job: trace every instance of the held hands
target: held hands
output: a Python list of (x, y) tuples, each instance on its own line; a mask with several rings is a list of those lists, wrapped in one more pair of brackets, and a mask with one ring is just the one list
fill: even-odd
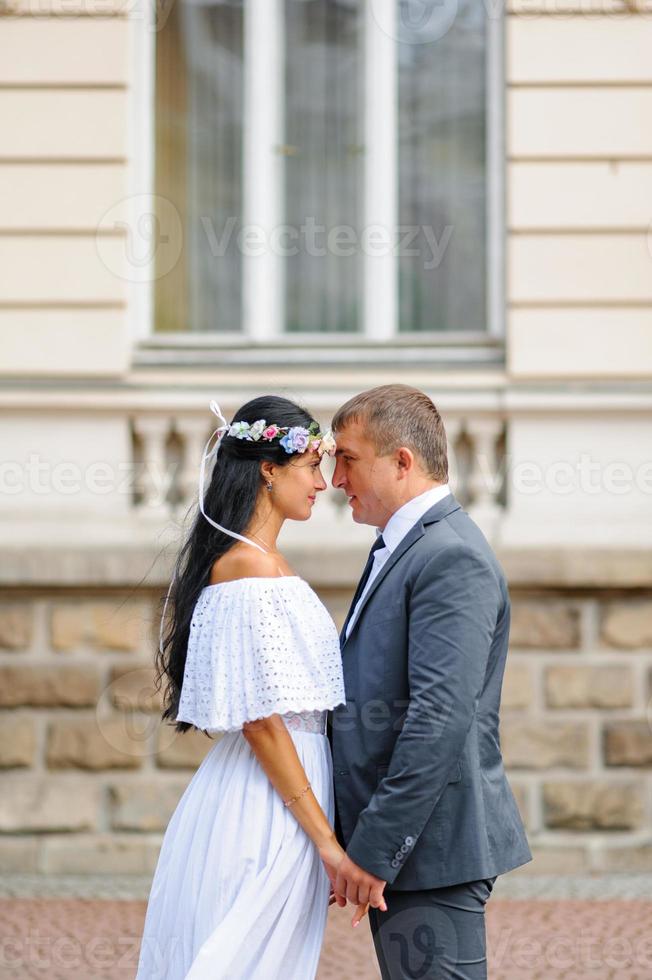
[(356, 928), (371, 906), (387, 912), (387, 906), (382, 895), (386, 882), (367, 872), (352, 861), (333, 836), (327, 843), (318, 849), (331, 883), (331, 894), (329, 900), (329, 905), (335, 902), (341, 907), (346, 907), (347, 899), (357, 906), (352, 921), (352, 926)]

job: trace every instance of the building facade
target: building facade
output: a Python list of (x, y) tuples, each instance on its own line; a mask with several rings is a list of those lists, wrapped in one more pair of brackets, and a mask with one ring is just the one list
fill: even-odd
[[(208, 406), (215, 398), (227, 417), (252, 395), (272, 391), (299, 398), (324, 422), (353, 392), (398, 380), (430, 393), (446, 422), (453, 490), (490, 539), (509, 577), (514, 619), (501, 718), (504, 754), (536, 855), (528, 870), (634, 870), (652, 867), (652, 320), (652, 6), (611, 0), (512, 0), (507, 9), (492, 3), (396, 4), (391, 0), (256, 0), (148, 7), (124, 0), (5, 0), (0, 11), (0, 429), (2, 436), (0, 659), (3, 792), (0, 807), (0, 864), (12, 871), (146, 871), (153, 868), (162, 831), (189, 775), (211, 743), (200, 735), (174, 736), (159, 724), (150, 668), (158, 636), (159, 603), (196, 496), (201, 450), (217, 423)], [(341, 620), (374, 532), (352, 523), (344, 501), (330, 489), (309, 523), (284, 530), (286, 554)]]

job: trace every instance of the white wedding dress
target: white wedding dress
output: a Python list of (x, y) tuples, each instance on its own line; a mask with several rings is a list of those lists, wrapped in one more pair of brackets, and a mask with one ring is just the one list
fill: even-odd
[(316, 974), (326, 923), (330, 885), (316, 848), (267, 777), (242, 733), (242, 723), (279, 713), (289, 731), (311, 786), (331, 825), (334, 818), (332, 760), (325, 728), (327, 710), (345, 702), (339, 638), (331, 616), (308, 583), (296, 575), (276, 578), (245, 578), (205, 587), (198, 598), (191, 621), (186, 663), (177, 718), (212, 733), (223, 733), (201, 763), (180, 800), (165, 833), (149, 897), (136, 980), (311, 980)]

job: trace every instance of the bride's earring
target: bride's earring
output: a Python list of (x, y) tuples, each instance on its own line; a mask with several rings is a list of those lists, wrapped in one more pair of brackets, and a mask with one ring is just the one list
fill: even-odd
[(269, 481), (266, 483), (266, 487), (267, 491), (271, 492), (273, 489), (273, 485), (271, 481)]

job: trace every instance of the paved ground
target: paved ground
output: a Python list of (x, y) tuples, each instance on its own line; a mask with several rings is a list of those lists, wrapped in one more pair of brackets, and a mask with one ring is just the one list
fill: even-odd
[[(649, 877), (628, 887), (600, 880), (549, 882), (547, 890), (600, 895), (630, 894), (630, 898), (505, 898), (495, 892), (489, 903), (487, 915), (491, 980), (652, 980), (652, 889)], [(0, 901), (0, 979), (7, 980), (30, 978), (57, 980), (133, 980), (145, 907), (143, 898), (27, 897), (34, 884), (21, 882), (12, 889), (4, 881)], [(355, 931), (350, 928), (351, 911), (331, 907), (318, 980), (375, 980), (379, 977), (367, 920)], [(47, 890), (64, 894), (84, 889), (50, 881)], [(520, 891), (542, 893), (547, 889), (533, 881), (520, 885)], [(111, 886), (114, 893), (126, 892), (118, 881)], [(413, 961), (414, 973), (418, 977), (418, 960)]]

